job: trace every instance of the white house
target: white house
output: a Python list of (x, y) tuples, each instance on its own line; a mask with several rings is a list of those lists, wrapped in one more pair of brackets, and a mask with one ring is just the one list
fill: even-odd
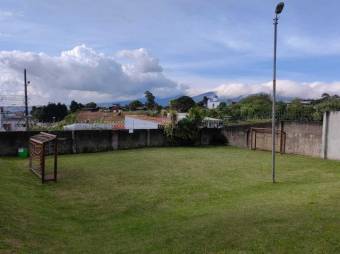
[(214, 109), (218, 107), (221, 102), (219, 100), (217, 96), (215, 96), (211, 98), (208, 98), (207, 104), (207, 108), (210, 109)]

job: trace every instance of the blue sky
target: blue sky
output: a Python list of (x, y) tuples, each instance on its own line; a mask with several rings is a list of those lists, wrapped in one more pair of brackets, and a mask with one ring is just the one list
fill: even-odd
[[(69, 51), (80, 45), (85, 46), (78, 60), (88, 62), (86, 50), (90, 50), (97, 58), (104, 55), (106, 60), (111, 59), (113, 65), (117, 63), (122, 67), (139, 63), (155, 63), (162, 68), (146, 77), (143, 71), (134, 77), (135, 70), (130, 69), (128, 79), (135, 88), (130, 91), (124, 90), (116, 96), (111, 94), (125, 85), (97, 90), (89, 85), (76, 84), (70, 88), (72, 96), (80, 91), (82, 100), (93, 98), (100, 100), (139, 97), (148, 86), (146, 83), (158, 82), (163, 84), (149, 87), (161, 96), (181, 92), (192, 94), (216, 89), (225, 97), (237, 95), (237, 87), (250, 93), (258, 90), (256, 86), (267, 92), (272, 76), (273, 26), (272, 18), (275, 6), (278, 2), (273, 0), (213, 0), (209, 1), (195, 0), (113, 0), (109, 1), (67, 0), (52, 1), (46, 0), (2, 0), (0, 6), (0, 51), (13, 54), (0, 58), (0, 62), (9, 75), (2, 83), (2, 92), (9, 87), (11, 82), (20, 80), (20, 67), (33, 68), (32, 75), (37, 85), (34, 90), (40, 90), (40, 95), (33, 96), (38, 101), (51, 100), (54, 96), (42, 96), (48, 88), (44, 81), (52, 83), (51, 79), (45, 80), (38, 70), (39, 66), (36, 60), (45, 57), (61, 57), (62, 52)], [(278, 78), (282, 81), (282, 92), (291, 95), (301, 96), (303, 89), (315, 89), (308, 96), (312, 97), (323, 91), (334, 92), (340, 91), (340, 30), (339, 1), (332, 0), (326, 1), (286, 0), (286, 5), (279, 22)], [(141, 61), (140, 55), (131, 57), (131, 53), (140, 48), (146, 49)], [(60, 95), (55, 98), (62, 100), (67, 87), (60, 87)], [(100, 83), (102, 70), (96, 68), (96, 81)], [(66, 60), (60, 58), (53, 65), (55, 69)], [(31, 53), (29, 62), (25, 57), (24, 52)], [(130, 52), (121, 57), (120, 51)], [(285, 91), (284, 82), (291, 91)], [(61, 76), (69, 73), (63, 69)], [(13, 55), (14, 50), (22, 53)], [(43, 52), (44, 57), (36, 53)], [(141, 78), (143, 82), (135, 83)], [(82, 68), (77, 65), (74, 69)], [(52, 66), (48, 71), (53, 72)], [(68, 82), (67, 77), (63, 81)], [(108, 86), (115, 84), (104, 84)]]

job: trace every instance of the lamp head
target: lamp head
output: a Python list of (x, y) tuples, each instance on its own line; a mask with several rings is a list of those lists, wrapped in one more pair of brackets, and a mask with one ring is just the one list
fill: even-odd
[(280, 14), (282, 11), (284, 7), (284, 2), (280, 2), (276, 7), (275, 12), (276, 14)]

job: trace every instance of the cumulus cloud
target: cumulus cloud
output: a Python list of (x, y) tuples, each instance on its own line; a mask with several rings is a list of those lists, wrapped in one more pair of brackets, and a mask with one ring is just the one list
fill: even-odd
[[(23, 71), (26, 67), (28, 71), (28, 76), (31, 83), (29, 90), (32, 104), (45, 103), (51, 101), (69, 101), (73, 99), (81, 101), (108, 101), (118, 99), (122, 99), (137, 98), (143, 96), (144, 90), (150, 90), (156, 95), (162, 97), (176, 95), (182, 93), (185, 87), (168, 78), (164, 75), (163, 70), (159, 63), (158, 59), (154, 58), (146, 49), (128, 50), (119, 51), (116, 57), (99, 53), (92, 49), (84, 45), (80, 45), (68, 51), (64, 51), (58, 56), (51, 56), (44, 53), (25, 52), (17, 51), (0, 51), (0, 94), (18, 94), (22, 93), (23, 83)], [(119, 63), (117, 59), (122, 60)]]
[(151, 56), (147, 50), (143, 48), (139, 48), (141, 49), (129, 50), (123, 50), (118, 52), (117, 55), (120, 58), (126, 58), (131, 60), (135, 63), (131, 64), (127, 64), (123, 66), (126, 71), (131, 72), (140, 72), (144, 73), (155, 72), (162, 72), (163, 70), (159, 63), (158, 59)]
[[(100, 102), (109, 102), (115, 100), (133, 99), (142, 97), (145, 90), (149, 90), (159, 97), (168, 97), (185, 93), (193, 95), (204, 91), (203, 87), (192, 86), (188, 87), (180, 84), (166, 77), (157, 58), (153, 57), (146, 49), (122, 50), (111, 56), (100, 53), (84, 45), (80, 45), (70, 50), (64, 51), (58, 56), (51, 56), (44, 53), (13, 51), (0, 51), (0, 96), (7, 95), (7, 98), (22, 98), (24, 90), (23, 83), (23, 71), (26, 67), (28, 71), (28, 78), (31, 82), (28, 88), (31, 105), (52, 102), (69, 102), (74, 99), (83, 102), (93, 101)], [(298, 82), (290, 80), (278, 80), (277, 85), (277, 91), (280, 96), (288, 97), (317, 98), (323, 93), (340, 94), (340, 82), (327, 83), (323, 82)], [(244, 83), (225, 83), (213, 89), (220, 97), (230, 98), (259, 93), (272, 93), (272, 81), (269, 82), (248, 84)]]
[[(284, 97), (314, 98), (319, 98), (323, 93), (336, 94), (340, 94), (340, 82), (327, 83), (321, 82), (304, 82), (302, 83), (294, 81), (288, 80), (277, 80), (277, 94)], [(221, 97), (227, 98), (231, 98), (239, 96), (244, 96), (252, 94), (263, 93), (272, 94), (272, 81), (263, 83), (253, 84), (235, 83), (223, 84), (217, 87), (214, 91)]]

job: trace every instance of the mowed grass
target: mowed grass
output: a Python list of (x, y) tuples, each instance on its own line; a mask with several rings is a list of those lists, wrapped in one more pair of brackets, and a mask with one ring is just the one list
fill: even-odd
[(37, 177), (27, 170), (28, 161), (15, 158), (0, 158), (0, 253), (340, 253), (340, 162), (290, 155), (277, 155), (277, 184), (271, 184), (271, 152), (251, 151), (228, 147), (208, 147), (204, 148), (156, 148), (118, 151), (103, 153), (60, 156), (60, 180), (57, 184), (51, 183), (42, 186)]

